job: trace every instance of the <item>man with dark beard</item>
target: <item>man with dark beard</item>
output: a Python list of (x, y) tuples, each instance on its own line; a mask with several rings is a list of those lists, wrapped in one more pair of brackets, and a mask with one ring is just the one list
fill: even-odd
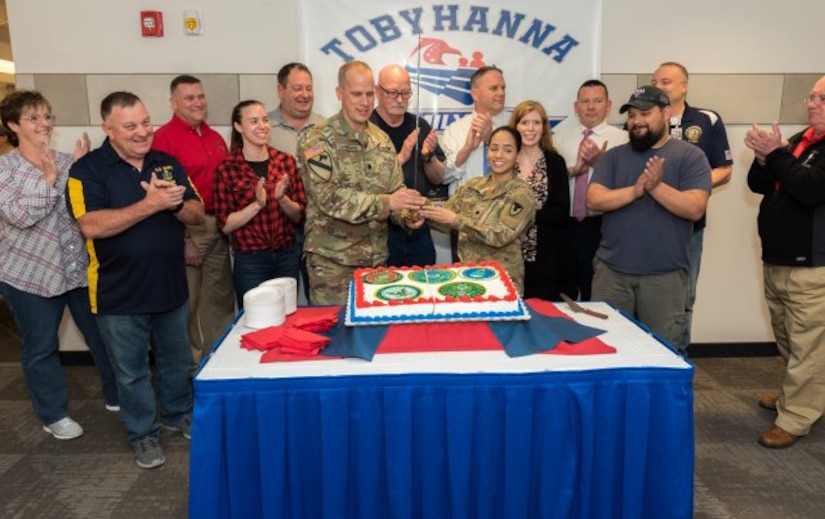
[(671, 138), (668, 129), (670, 107), (668, 95), (656, 87), (642, 86), (635, 91), (627, 103), (621, 107), (620, 113), (626, 113), (630, 143), (609, 150), (597, 164), (587, 194), (588, 208), (603, 213), (602, 238), (594, 261), (593, 300), (604, 300), (623, 310), (647, 325), (662, 338), (677, 346), (686, 326), (684, 303), (688, 286), (689, 255), (688, 248), (694, 222), (704, 214), (711, 188), (711, 171), (706, 157), (696, 146)]

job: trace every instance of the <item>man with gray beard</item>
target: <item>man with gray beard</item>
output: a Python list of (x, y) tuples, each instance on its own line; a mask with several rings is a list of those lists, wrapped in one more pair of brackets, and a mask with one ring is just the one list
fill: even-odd
[(635, 91), (627, 103), (621, 107), (620, 113), (628, 113), (627, 125), (630, 143), (609, 150), (597, 164), (587, 194), (588, 208), (603, 213), (602, 238), (594, 261), (593, 300), (604, 300), (623, 310), (651, 328), (660, 337), (677, 346), (686, 326), (685, 301), (688, 285), (689, 254), (688, 247), (694, 223), (704, 214), (711, 188), (710, 167), (706, 157), (697, 147), (670, 137), (668, 130), (670, 107), (668, 95), (656, 87), (642, 86)]

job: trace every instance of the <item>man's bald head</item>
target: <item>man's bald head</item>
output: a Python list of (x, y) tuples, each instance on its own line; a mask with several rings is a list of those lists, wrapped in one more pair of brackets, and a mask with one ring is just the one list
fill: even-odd
[(380, 70), (378, 79), (380, 84), (386, 84), (390, 82), (397, 82), (399, 81), (410, 85), (410, 76), (406, 69), (402, 66), (393, 64), (394, 65), (387, 65)]
[(380, 70), (376, 87), (376, 95), (378, 102), (376, 109), (380, 117), (391, 126), (400, 125), (407, 110), (412, 93), (409, 71), (399, 65), (387, 65)]

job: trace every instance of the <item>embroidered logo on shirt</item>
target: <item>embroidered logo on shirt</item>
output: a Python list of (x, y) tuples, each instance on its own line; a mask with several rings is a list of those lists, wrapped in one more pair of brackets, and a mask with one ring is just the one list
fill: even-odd
[(166, 181), (173, 184), (177, 184), (172, 174), (173, 170), (173, 166), (169, 165), (165, 166), (159, 166), (154, 168), (153, 172), (158, 179)]
[(697, 126), (691, 126), (683, 129), (683, 135), (686, 141), (693, 144), (697, 144), (699, 141), (703, 133), (701, 127)]
[(514, 217), (520, 214), (523, 210), (524, 209), (522, 205), (517, 202), (513, 202), (513, 203), (509, 210), (509, 215)]

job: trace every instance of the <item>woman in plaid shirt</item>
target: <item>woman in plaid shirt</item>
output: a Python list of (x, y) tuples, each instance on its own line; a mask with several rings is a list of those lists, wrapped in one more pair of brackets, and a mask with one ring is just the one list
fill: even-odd
[(233, 109), (230, 154), (215, 170), (215, 215), (219, 228), (230, 237), (234, 256), (233, 276), (239, 308), (243, 308), (243, 296), (247, 291), (272, 278), (289, 277), (297, 279), (301, 252), (295, 244), (296, 225), (302, 220), (306, 205), (306, 197), (294, 157), (268, 146), (270, 125), (266, 110), (259, 101), (247, 100), (240, 103)]
[(55, 120), (49, 103), (39, 92), (23, 90), (9, 94), (0, 105), (0, 116), (16, 149), (0, 158), (0, 291), (9, 306), (21, 335), (21, 365), (33, 408), (45, 431), (62, 440), (74, 438), (84, 433), (82, 427), (69, 416), (66, 381), (60, 366), (58, 329), (67, 305), (83, 336), (100, 374), (106, 409), (119, 411), (117, 390), (107, 351), (98, 332), (89, 297), (87, 271), (89, 260), (79, 228), (68, 210), (65, 195), (69, 169), (74, 160), (87, 152), (89, 147), (88, 137), (78, 140), (74, 155), (51, 150), (50, 143)]

